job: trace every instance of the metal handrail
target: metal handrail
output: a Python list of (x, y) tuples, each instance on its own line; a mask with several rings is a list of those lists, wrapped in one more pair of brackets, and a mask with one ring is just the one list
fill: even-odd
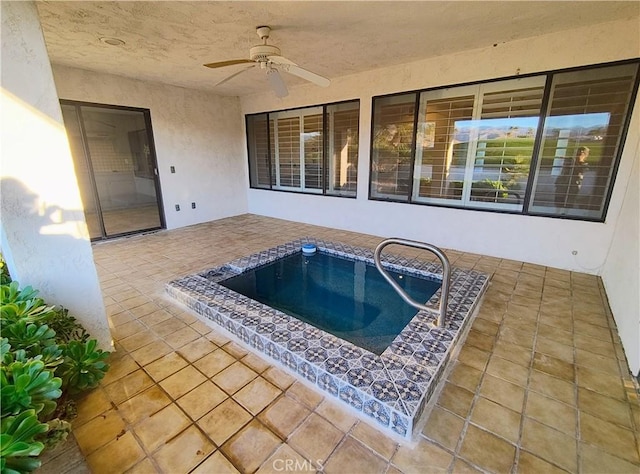
[(451, 268), (448, 258), (441, 249), (431, 244), (415, 241), (397, 238), (390, 238), (381, 242), (376, 248), (374, 252), (374, 262), (378, 270), (387, 281), (402, 298), (408, 304), (418, 309), (433, 312), (433, 309), (412, 299), (389, 274), (383, 267), (380, 259), (382, 251), (387, 245), (394, 244), (402, 245), (427, 250), (436, 255), (441, 261), (443, 270), (442, 279), (439, 315), (437, 319), (437, 325), (442, 328), (445, 323), (447, 303), (448, 299), (450, 282)]

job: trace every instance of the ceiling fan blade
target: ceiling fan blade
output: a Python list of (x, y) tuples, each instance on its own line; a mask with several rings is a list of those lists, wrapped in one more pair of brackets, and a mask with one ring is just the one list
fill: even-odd
[(268, 56), (267, 59), (273, 63), (278, 65), (282, 64), (297, 65), (294, 62), (282, 56), (278, 55), (279, 56)]
[(227, 77), (214, 85), (213, 87), (216, 87), (221, 85), (232, 79), (242, 73), (256, 66), (255, 65), (255, 64), (248, 67), (246, 67), (235, 73)]
[(291, 74), (295, 75), (315, 84), (322, 87), (328, 87), (330, 84), (330, 80), (324, 77), (293, 64), (282, 63), (278, 67), (283, 70)]
[(236, 59), (234, 60), (230, 60), (204, 64), (205, 67), (212, 68), (217, 68), (224, 67), (232, 65), (247, 63), (251, 63), (255, 61), (248, 59)]
[(269, 82), (277, 97), (281, 98), (288, 96), (288, 91), (286, 85), (278, 71), (275, 69), (267, 69), (267, 78)]

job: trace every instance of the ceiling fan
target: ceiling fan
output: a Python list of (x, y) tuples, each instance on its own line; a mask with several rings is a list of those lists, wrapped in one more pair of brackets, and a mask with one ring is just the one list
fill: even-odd
[(251, 65), (227, 77), (214, 85), (214, 87), (222, 84), (253, 67), (259, 67), (266, 72), (267, 79), (275, 93), (279, 97), (284, 97), (288, 95), (288, 91), (285, 83), (281, 76), (279, 71), (283, 71), (299, 77), (322, 87), (326, 87), (330, 84), (330, 80), (324, 77), (302, 68), (290, 60), (282, 56), (279, 48), (275, 46), (267, 44), (271, 29), (269, 26), (260, 26), (256, 28), (257, 34), (263, 42), (263, 44), (252, 46), (249, 51), (249, 59), (237, 59), (204, 64), (205, 67), (214, 68), (218, 68), (248, 63), (252, 63)]

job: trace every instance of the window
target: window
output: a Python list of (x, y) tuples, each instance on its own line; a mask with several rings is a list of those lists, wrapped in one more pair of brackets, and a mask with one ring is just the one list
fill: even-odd
[(569, 216), (592, 220), (603, 220), (620, 150), (637, 82), (638, 63), (538, 75), (521, 78), (374, 98), (370, 198), (376, 199), (543, 215)]
[(623, 133), (628, 116), (638, 68), (636, 63), (621, 66), (558, 74), (553, 79), (539, 156), (531, 208), (532, 212), (600, 219), (604, 213), (607, 200), (611, 190)]
[(358, 100), (343, 103), (299, 109), (250, 115), (246, 116), (250, 179), (251, 188), (257, 188), (354, 197), (356, 193), (357, 177), (359, 107)]

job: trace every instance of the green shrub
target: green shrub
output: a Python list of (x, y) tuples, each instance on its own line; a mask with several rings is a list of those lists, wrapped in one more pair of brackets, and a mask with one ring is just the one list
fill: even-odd
[(0, 473), (7, 474), (30, 472), (39, 467), (41, 463), (37, 458), (44, 449), (49, 448), (66, 439), (71, 427), (69, 422), (75, 415), (75, 404), (71, 395), (96, 387), (110, 366), (105, 362), (109, 354), (97, 348), (97, 343), (66, 309), (47, 305), (30, 286), (20, 289), (17, 282), (9, 282), (0, 286), (0, 327), (3, 336), (0, 340), (0, 398), (1, 432)]

